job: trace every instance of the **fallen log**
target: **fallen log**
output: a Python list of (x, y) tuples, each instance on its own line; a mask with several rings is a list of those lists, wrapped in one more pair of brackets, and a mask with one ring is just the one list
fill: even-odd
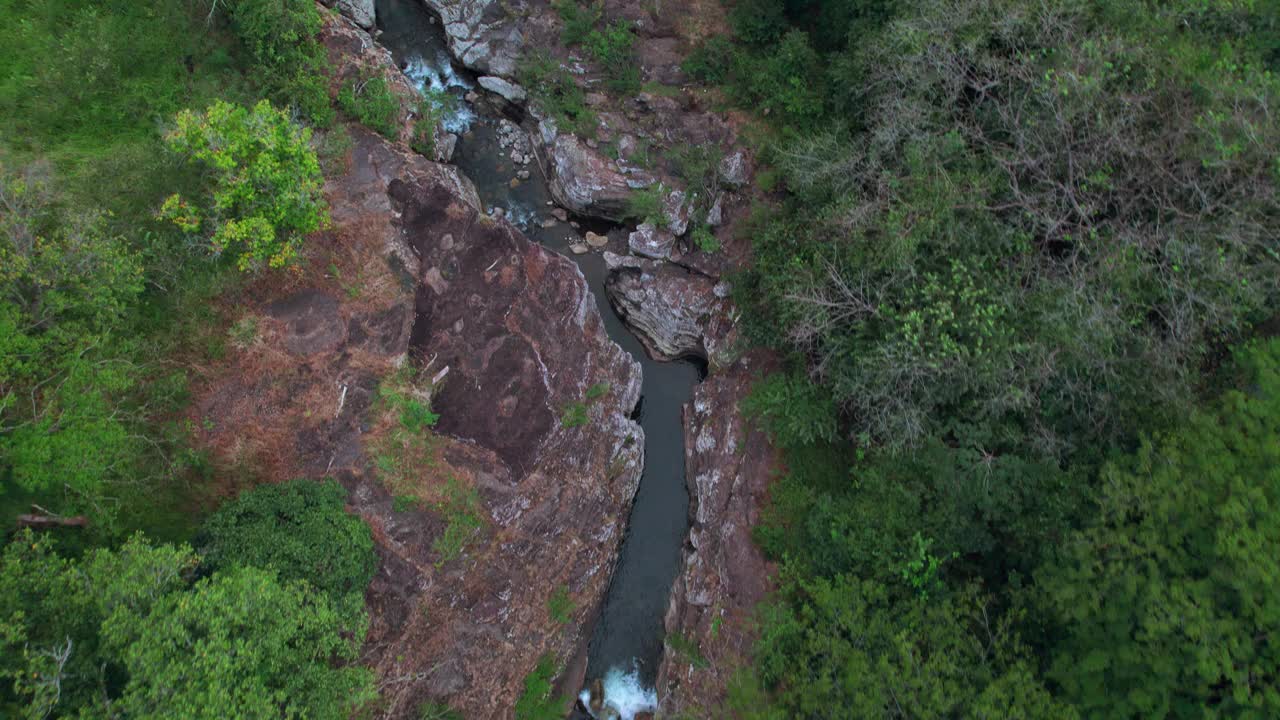
[(22, 528), (44, 529), (54, 527), (86, 527), (88, 523), (88, 518), (84, 516), (74, 516), (68, 517), (31, 514), (22, 514), (17, 516), (17, 527)]

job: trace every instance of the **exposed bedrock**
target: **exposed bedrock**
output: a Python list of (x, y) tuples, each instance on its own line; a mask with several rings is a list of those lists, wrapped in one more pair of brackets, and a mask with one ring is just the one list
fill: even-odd
[(605, 252), (604, 258), (610, 270), (605, 285), (611, 304), (654, 358), (666, 360), (692, 356), (707, 360), (714, 370), (731, 362), (736, 336), (730, 316), (732, 310), (727, 284), (674, 264)]
[(751, 529), (758, 521), (771, 476), (779, 467), (779, 457), (764, 433), (742, 415), (741, 403), (755, 377), (774, 365), (772, 358), (754, 351), (700, 384), (683, 412), (687, 485), (690, 493), (690, 531), (683, 553), (682, 568), (673, 586), (664, 623), (668, 638), (678, 635), (698, 649), (696, 655), (668, 643), (658, 673), (657, 687), (661, 700), (659, 717), (699, 716), (699, 709), (726, 708), (726, 688), (735, 669), (748, 665), (753, 641), (751, 615), (769, 591), (773, 570), (751, 538)]

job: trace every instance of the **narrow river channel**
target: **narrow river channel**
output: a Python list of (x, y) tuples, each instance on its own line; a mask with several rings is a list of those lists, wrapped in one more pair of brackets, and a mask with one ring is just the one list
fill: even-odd
[(636, 712), (655, 709), (654, 683), (663, 646), (663, 618), (688, 527), (681, 409), (705, 370), (694, 362), (659, 362), (652, 359), (610, 306), (604, 285), (608, 270), (599, 251), (573, 255), (569, 246), (582, 243), (582, 230), (624, 237), (627, 229), (581, 220), (581, 229), (554, 217), (551, 196), (536, 160), (528, 164), (513, 162), (503, 136), (510, 138), (511, 125), (495, 114), (473, 111), (461, 99), (475, 85), (467, 73), (451, 64), (441, 26), (420, 0), (377, 0), (379, 41), (421, 87), (449, 93), (455, 98), (444, 125), (460, 137), (452, 162), (475, 183), (486, 210), (496, 208), (534, 240), (573, 259), (578, 264), (595, 298), (610, 338), (639, 361), (644, 374), (639, 419), (645, 433), (645, 465), (630, 517), (628, 530), (605, 604), (595, 626), (588, 653), (587, 680), (602, 679), (606, 698), (627, 720)]

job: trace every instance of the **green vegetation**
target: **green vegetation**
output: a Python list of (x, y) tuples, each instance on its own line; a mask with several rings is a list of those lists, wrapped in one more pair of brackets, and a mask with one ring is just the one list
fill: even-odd
[(1278, 342), (1249, 341), (1280, 301), (1277, 90), (1274, 10), (1252, 4), (933, 1), (921, 3), (751, 0), (733, 5), (734, 37), (709, 39), (684, 65), (701, 82), (722, 84), (730, 102), (758, 111), (759, 157), (774, 202), (753, 217), (754, 264), (734, 284), (750, 338), (784, 355), (788, 368), (759, 382), (746, 407), (785, 450), (786, 473), (776, 484), (756, 541), (782, 565), (780, 593), (763, 612), (753, 671), (741, 674), (732, 695), (743, 717), (1260, 717), (1272, 715), (1280, 667), (1268, 642), (1275, 620), (1263, 598), (1280, 529), (1273, 526)]
[(700, 648), (697, 643), (691, 640), (681, 633), (677, 632), (667, 636), (665, 642), (683, 659), (696, 669), (704, 669), (709, 667), (709, 663), (702, 654)]
[(465, 720), (462, 714), (445, 704), (432, 701), (427, 701), (419, 706), (418, 713), (419, 720)]
[(520, 83), (530, 91), (531, 95), (543, 110), (549, 114), (564, 130), (585, 137), (594, 136), (597, 122), (594, 112), (587, 106), (584, 92), (577, 86), (569, 72), (561, 63), (543, 51), (534, 51), (523, 58), (518, 69)]
[(295, 125), (284, 111), (276, 110), (264, 99), (251, 110), (220, 101), (200, 115), (187, 110), (178, 114), (175, 128), (164, 137), (171, 152), (200, 162), (210, 170), (210, 198), (192, 203), (177, 193), (166, 198), (158, 214), (188, 233), (209, 235), (211, 248), (216, 255), (228, 252), (236, 256), (236, 264), (242, 271), (267, 266), (277, 269), (295, 260), (303, 236), (328, 225), (327, 207), (322, 196), (323, 181), (309, 130)]
[[(0, 676), (10, 681), (0, 691), (0, 710), (31, 717), (113, 714), (139, 718), (182, 717), (225, 718), (229, 708), (249, 716), (343, 718), (374, 695), (369, 671), (335, 663), (354, 660), (363, 636), (363, 622), (347, 627), (329, 595), (302, 580), (287, 580), (275, 570), (237, 564), (206, 574), (196, 572), (200, 559), (188, 546), (152, 545), (138, 535), (115, 550), (97, 549), (76, 560), (58, 555), (48, 538), (25, 531), (5, 548), (0, 573)], [(290, 528), (278, 526), (268, 541), (284, 541)], [(219, 700), (210, 704), (211, 691)]]
[(556, 623), (567, 624), (572, 621), (572, 614), (575, 606), (569, 593), (569, 588), (565, 585), (560, 585), (547, 600), (547, 608), (550, 616)]
[(655, 183), (648, 186), (632, 191), (627, 199), (626, 217), (638, 223), (649, 223), (661, 228), (665, 228), (667, 224), (666, 217), (662, 210), (666, 190), (661, 183)]
[(635, 95), (641, 88), (639, 65), (635, 58), (633, 49), (635, 37), (628, 22), (620, 20), (612, 23), (602, 29), (592, 30), (588, 36), (585, 45), (588, 52), (605, 73), (605, 86), (611, 91), (619, 95)]
[(456, 478), (450, 477), (443, 490), (443, 499), (434, 504), (434, 508), (444, 519), (446, 523), (444, 530), (433, 542), (432, 549), (438, 554), (437, 567), (460, 557), (467, 544), (481, 532), (485, 525), (482, 514), (483, 510), (477, 490), (473, 487), (465, 486)]
[(341, 88), (337, 98), (339, 106), (347, 115), (389, 139), (396, 140), (399, 135), (402, 108), (400, 98), (394, 93), (386, 79), (380, 73), (350, 81)]
[(375, 468), (380, 480), (394, 496), (414, 497), (418, 490), (420, 470), (435, 466), (434, 436), (431, 431), (440, 416), (430, 410), (431, 387), (415, 368), (407, 364), (399, 370), (381, 379), (375, 398), (373, 411), (380, 420), (380, 429), (369, 441)]
[(596, 2), (584, 3), (579, 0), (555, 0), (552, 5), (562, 21), (561, 41), (567, 46), (572, 46), (581, 44), (589, 38), (603, 14), (603, 2)]
[(321, 482), (301, 479), (286, 483), (261, 486), (241, 494), (237, 499), (224, 505), (207, 520), (197, 541), (204, 564), (216, 570), (237, 566), (249, 566), (273, 570), (284, 581), (307, 580), (317, 589), (328, 594), (346, 619), (363, 614), (363, 592), (373, 575), (376, 562), (370, 530), (360, 519), (344, 512), (346, 491), (332, 479)]
[(550, 655), (543, 655), (532, 672), (525, 678), (524, 689), (515, 706), (514, 713), (516, 720), (558, 720), (563, 717), (570, 702), (570, 698), (557, 698), (552, 695), (553, 686), (552, 682), (557, 673), (555, 658)]
[(584, 402), (573, 402), (566, 406), (561, 418), (562, 427), (569, 428), (581, 427), (589, 422), (588, 408)]

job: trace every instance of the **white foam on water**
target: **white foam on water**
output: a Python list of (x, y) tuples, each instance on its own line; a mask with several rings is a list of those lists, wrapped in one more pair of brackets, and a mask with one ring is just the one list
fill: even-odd
[[(604, 675), (603, 684), (604, 703), (617, 711), (621, 720), (633, 720), (636, 714), (643, 712), (656, 712), (658, 703), (656, 690), (644, 687), (637, 668), (633, 667), (628, 673), (619, 668), (612, 668)], [(580, 696), (583, 706), (590, 708), (590, 690), (583, 690)]]
[(525, 205), (514, 203), (510, 203), (505, 209), (505, 215), (509, 222), (523, 231), (528, 231), (532, 229), (539, 220), (537, 209)]
[(476, 118), (474, 113), (457, 95), (441, 100), (436, 100), (454, 90), (468, 91), (474, 87), (466, 78), (457, 74), (447, 54), (441, 53), (433, 62), (419, 56), (410, 57), (403, 72), (423, 94), (445, 110), (441, 118), (441, 125), (446, 131), (459, 134), (468, 131)]

